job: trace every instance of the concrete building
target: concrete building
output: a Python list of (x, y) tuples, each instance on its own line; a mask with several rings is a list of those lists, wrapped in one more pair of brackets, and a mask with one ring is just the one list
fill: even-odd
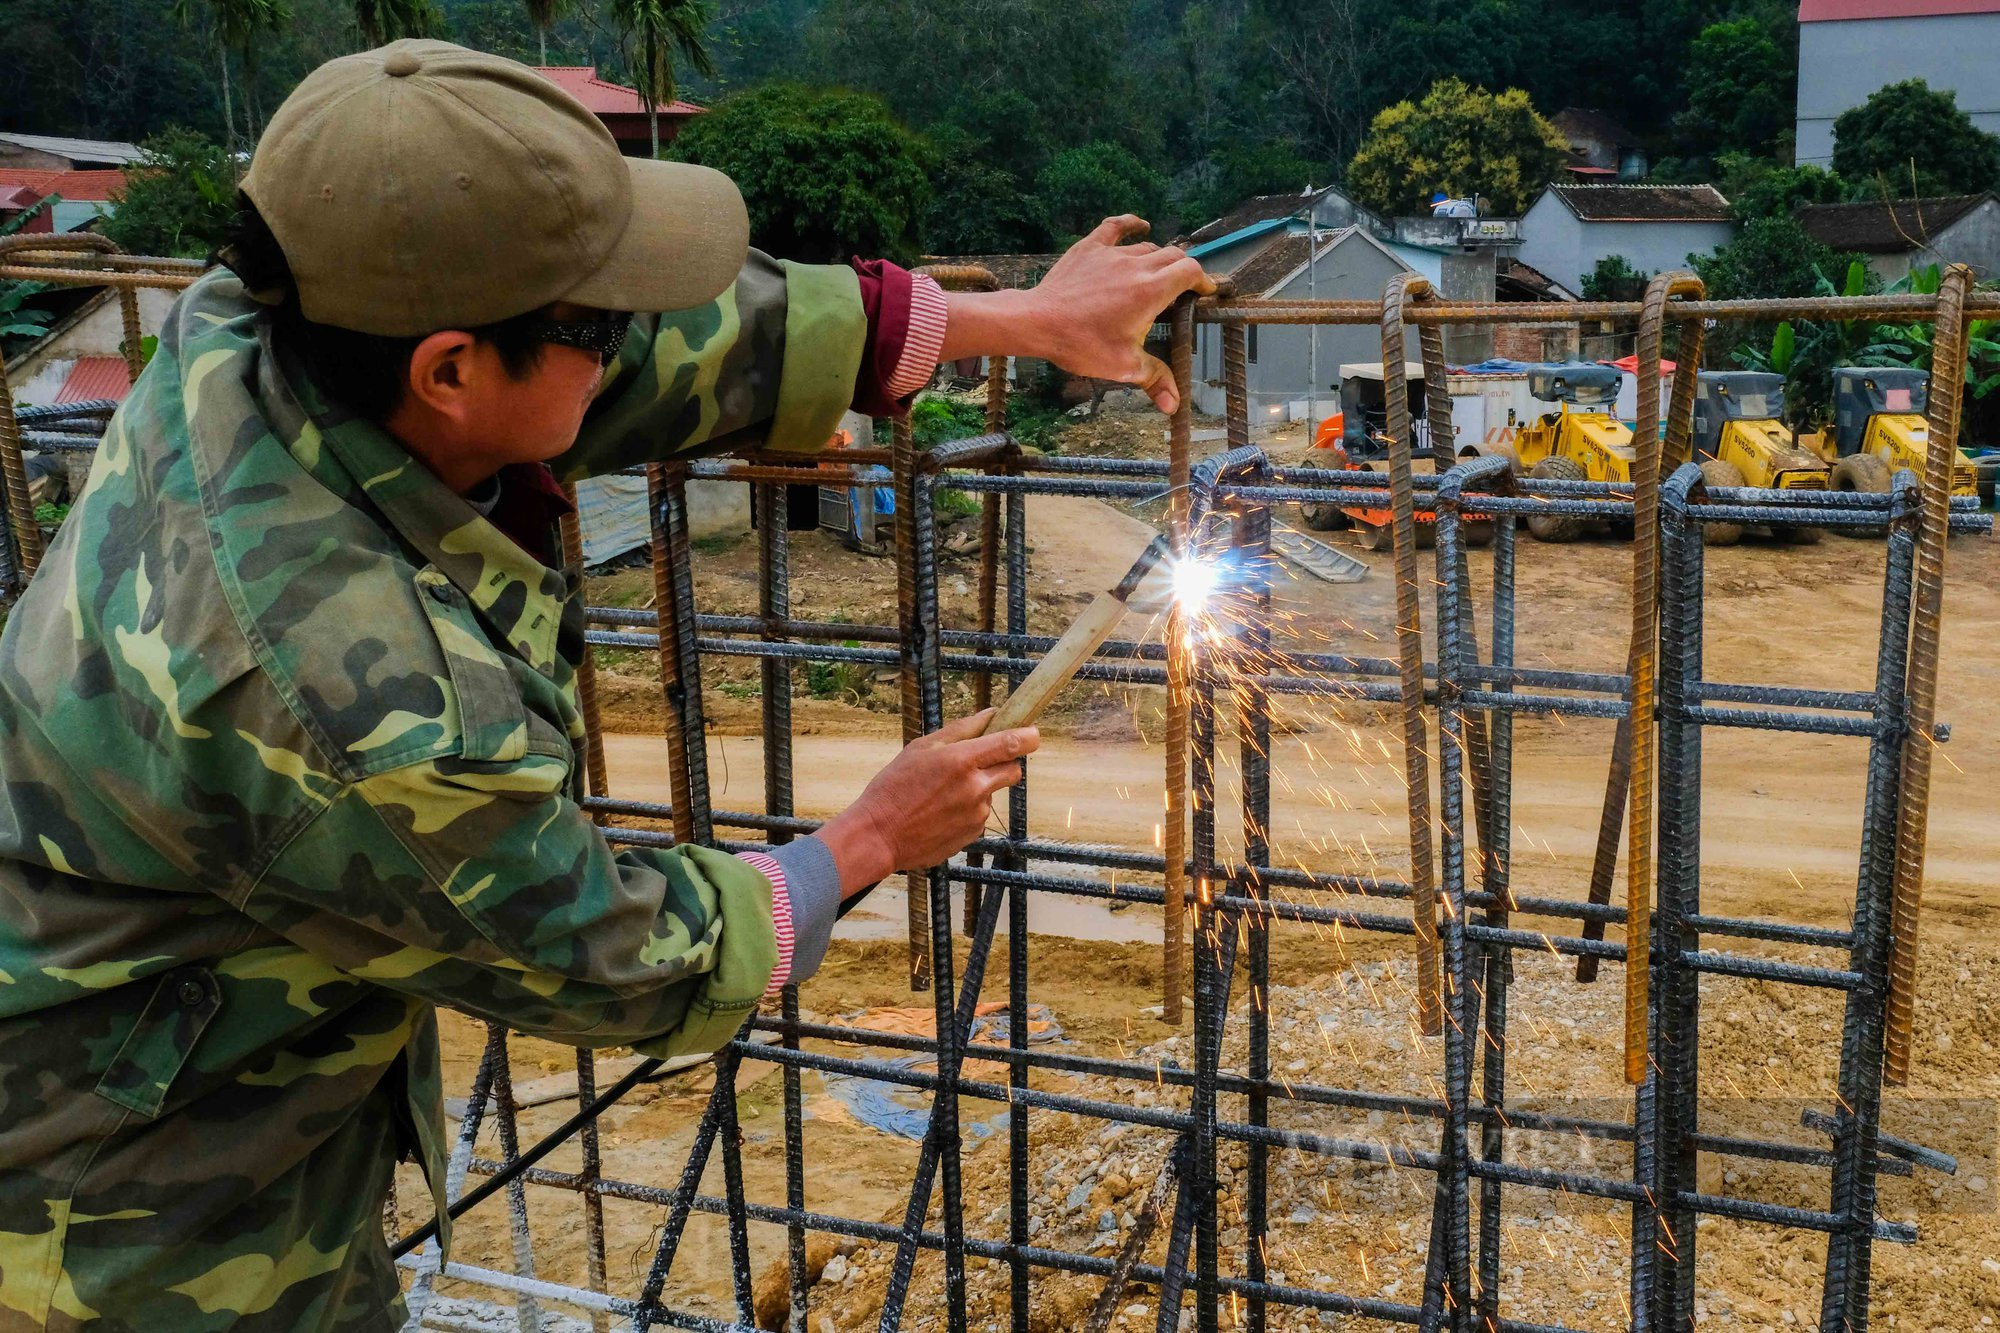
[(1519, 260), (1570, 290), (1579, 290), (1601, 259), (1620, 255), (1634, 268), (1648, 274), (1687, 267), (1688, 254), (1704, 254), (1731, 240), (1736, 230), (1728, 200), (1711, 185), (1551, 184), (1522, 217)]
[(1834, 121), (1843, 111), (1859, 105), (1883, 85), (1922, 78), (1932, 89), (1953, 91), (1958, 105), (1980, 129), (2000, 133), (2000, 81), (1993, 76), (2000, 67), (2000, 0), (1802, 0), (1799, 9), (1800, 32), (1794, 156), (1799, 165), (1830, 166), (1834, 145)]
[(1857, 251), (1864, 255), (1871, 270), (1885, 283), (1895, 281), (1915, 269), (1946, 263), (1966, 263), (1982, 281), (2000, 276), (2000, 198), (1989, 192), (1977, 195), (1810, 206), (1799, 210), (1798, 219), (1809, 235), (1838, 251)]
[[(1420, 272), (1437, 284), (1443, 281), (1444, 255), (1382, 240), (1363, 227), (1351, 226), (1312, 235), (1304, 231), (1278, 237), (1232, 272), (1238, 296), (1292, 299), (1379, 299), (1391, 277), (1401, 272)], [(1330, 415), (1338, 402), (1338, 366), (1347, 362), (1381, 361), (1381, 333), (1376, 326), (1249, 326), (1247, 329), (1247, 385), (1253, 424)], [(1225, 407), (1220, 326), (1197, 324), (1193, 372), (1195, 405), (1203, 413), (1220, 414)]]

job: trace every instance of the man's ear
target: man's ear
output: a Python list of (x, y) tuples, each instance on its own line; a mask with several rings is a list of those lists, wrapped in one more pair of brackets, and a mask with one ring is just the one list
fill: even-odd
[(472, 356), (476, 341), (469, 332), (447, 330), (431, 334), (422, 340), (413, 351), (408, 372), (407, 389), (412, 398), (438, 414), (454, 418), (462, 416), (473, 370)]

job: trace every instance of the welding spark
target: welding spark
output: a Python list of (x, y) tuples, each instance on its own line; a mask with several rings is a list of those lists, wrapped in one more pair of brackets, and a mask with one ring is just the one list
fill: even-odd
[(1214, 595), (1219, 582), (1217, 572), (1211, 563), (1200, 560), (1187, 559), (1174, 562), (1170, 572), (1174, 598), (1184, 612), (1191, 616), (1201, 615), (1210, 597)]

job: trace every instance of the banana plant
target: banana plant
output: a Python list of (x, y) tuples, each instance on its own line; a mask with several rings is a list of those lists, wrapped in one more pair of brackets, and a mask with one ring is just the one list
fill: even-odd
[[(0, 281), (0, 348), (12, 340), (39, 338), (45, 331), (52, 313), (27, 304), (33, 297), (49, 289), (49, 284), (32, 281)], [(20, 232), (56, 201), (53, 195), (37, 201), (0, 225), (0, 238)]]

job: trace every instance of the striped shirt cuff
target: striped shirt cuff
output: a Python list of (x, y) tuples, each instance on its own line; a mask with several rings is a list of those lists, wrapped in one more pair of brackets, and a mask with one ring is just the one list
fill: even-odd
[(772, 916), (777, 948), (777, 961), (765, 993), (766, 997), (776, 997), (791, 979), (796, 945), (790, 889), (783, 867), (771, 856), (756, 852), (737, 853), (740, 859), (765, 875), (772, 885)]
[(935, 371), (944, 344), (948, 311), (947, 300), (941, 287), (926, 274), (912, 274), (909, 324), (901, 356), (885, 387), (890, 398), (899, 400), (915, 393), (929, 383)]

